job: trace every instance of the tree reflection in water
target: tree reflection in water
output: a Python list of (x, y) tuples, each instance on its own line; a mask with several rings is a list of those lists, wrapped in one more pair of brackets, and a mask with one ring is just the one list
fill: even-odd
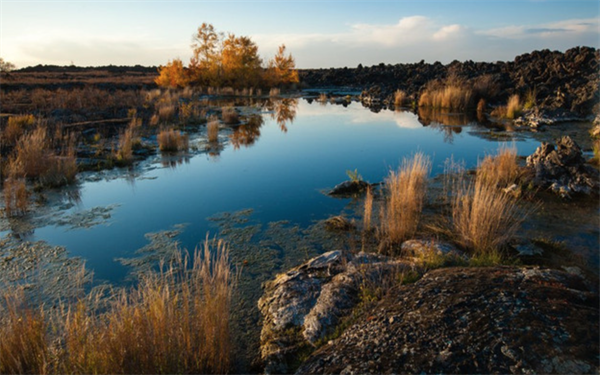
[[(264, 118), (260, 115), (250, 115), (246, 123), (235, 128), (229, 138), (234, 150), (240, 149), (241, 146), (248, 147), (252, 146), (261, 135), (260, 129), (264, 124)], [(288, 129), (288, 124), (291, 124), (295, 118), (297, 113), (298, 100), (294, 98), (287, 98), (273, 101), (269, 101), (265, 104), (265, 108), (271, 112), (270, 117), (277, 122), (282, 132), (286, 133)]]

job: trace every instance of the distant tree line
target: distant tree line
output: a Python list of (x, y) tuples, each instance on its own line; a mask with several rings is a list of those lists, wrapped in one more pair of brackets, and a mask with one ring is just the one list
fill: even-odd
[(258, 53), (258, 46), (248, 37), (235, 35), (229, 32), (226, 38), (223, 33), (218, 33), (212, 24), (203, 23), (194, 35), (192, 45), (193, 55), (187, 67), (184, 67), (183, 62), (177, 58), (172, 60), (166, 65), (159, 68), (159, 77), (155, 80), (159, 86), (168, 87), (181, 87), (190, 86), (246, 88), (257, 87), (279, 87), (293, 84), (299, 81), (294, 59), (291, 54), (287, 54), (285, 45), (280, 46), (275, 56), (264, 65)]

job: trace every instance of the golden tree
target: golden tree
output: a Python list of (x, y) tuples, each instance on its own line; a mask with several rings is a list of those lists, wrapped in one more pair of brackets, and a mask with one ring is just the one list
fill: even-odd
[(165, 66), (159, 67), (159, 77), (155, 78), (155, 83), (160, 86), (165, 87), (171, 87), (175, 88), (178, 87), (183, 88), (189, 84), (189, 78), (187, 73), (184, 68), (181, 59), (174, 59)]
[(298, 83), (299, 81), (298, 73), (295, 69), (295, 60), (291, 54), (285, 55), (286, 46), (283, 43), (278, 49), (278, 51), (274, 58), (268, 62), (267, 77), (268, 83), (274, 86)]
[(221, 60), (225, 84), (238, 88), (247, 87), (256, 87), (260, 82), (260, 78), (262, 71), (262, 61), (258, 55), (258, 47), (250, 38), (245, 36), (237, 37), (233, 34), (229, 34), (228, 38), (224, 39)]

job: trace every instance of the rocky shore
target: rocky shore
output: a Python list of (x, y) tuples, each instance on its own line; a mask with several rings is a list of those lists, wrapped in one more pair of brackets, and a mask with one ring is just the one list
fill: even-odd
[(445, 65), (439, 62), (429, 63), (422, 61), (418, 63), (389, 65), (381, 64), (369, 67), (318, 69), (300, 70), (300, 78), (302, 83), (309, 87), (346, 87), (361, 90), (360, 100), (367, 106), (375, 108), (394, 108), (394, 92), (399, 89), (416, 101), (428, 82), (435, 80), (443, 80), (452, 73), (468, 81), (483, 76), (490, 76), (497, 87), (496, 93), (491, 93), (488, 104), (505, 104), (508, 97), (515, 93), (523, 96), (530, 90), (535, 90), (537, 99), (538, 107), (551, 111), (559, 111), (563, 117), (581, 119), (598, 112), (600, 100), (600, 76), (598, 72), (600, 65), (600, 55), (598, 49), (587, 47), (575, 47), (564, 52), (545, 50), (528, 53), (515, 57), (514, 61), (492, 62), (454, 61)]
[[(259, 305), (263, 318), (263, 328), (261, 336), (261, 354), (267, 373), (287, 373), (295, 371), (299, 374), (332, 373), (354, 374), (379, 373), (598, 373), (599, 302), (597, 289), (575, 267), (562, 270), (533, 267), (510, 267), (502, 266), (483, 268), (450, 267), (427, 272), (415, 283), (395, 283), (378, 303), (368, 308), (359, 308), (359, 295), (366, 282), (382, 287), (390, 275), (406, 275), (407, 271), (418, 272), (415, 263), (368, 254), (352, 255), (333, 251), (314, 258), (267, 283)], [(354, 314), (341, 334), (327, 336), (341, 320)]]

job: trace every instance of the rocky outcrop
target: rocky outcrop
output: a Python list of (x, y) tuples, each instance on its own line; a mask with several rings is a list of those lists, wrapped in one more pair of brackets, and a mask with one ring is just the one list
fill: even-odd
[(573, 193), (584, 193), (589, 194), (594, 191), (597, 191), (599, 186), (599, 174), (597, 170), (587, 164), (580, 148), (569, 136), (565, 136), (557, 141), (556, 146), (545, 142), (540, 145), (532, 155), (528, 156), (526, 160), (527, 166), (531, 172), (532, 183), (541, 188), (548, 188), (564, 197), (568, 197)]
[(359, 194), (366, 192), (368, 187), (372, 185), (364, 181), (360, 180), (349, 180), (341, 183), (337, 185), (331, 190), (327, 194), (331, 196), (337, 196), (342, 197), (351, 196)]
[(301, 82), (310, 87), (323, 87), (340, 86), (356, 88), (363, 91), (360, 98), (364, 105), (377, 109), (384, 107), (393, 108), (394, 92), (399, 89), (416, 98), (426, 83), (433, 80), (443, 80), (451, 73), (458, 75), (466, 80), (472, 80), (480, 76), (489, 75), (497, 86), (496, 93), (489, 93), (488, 103), (505, 104), (508, 97), (516, 93), (524, 97), (528, 91), (535, 89), (538, 107), (549, 109), (561, 109), (577, 115), (587, 115), (598, 112), (600, 108), (600, 76), (598, 72), (600, 64), (600, 52), (594, 48), (586, 47), (576, 47), (563, 52), (546, 50), (536, 51), (518, 56), (513, 61), (492, 63), (467, 61), (463, 62), (455, 61), (446, 65), (436, 62), (432, 64), (422, 61), (418, 63), (389, 65), (383, 64), (367, 67), (360, 65), (356, 68), (300, 70)]
[(334, 328), (341, 318), (350, 313), (358, 301), (359, 285), (366, 280), (382, 280), (388, 273), (411, 267), (410, 263), (372, 254), (360, 253), (356, 255), (345, 254), (341, 251), (331, 251), (310, 260), (302, 265), (276, 277), (276, 279), (266, 284), (264, 294), (258, 303), (263, 319), (263, 327), (261, 333), (261, 356), (267, 373), (285, 373), (292, 369), (300, 353), (310, 349)]
[(355, 374), (382, 373), (598, 373), (599, 331), (599, 302), (597, 293), (589, 290), (580, 276), (556, 270), (533, 268), (496, 267), (492, 268), (448, 268), (431, 271), (414, 284), (398, 286), (374, 309), (366, 312), (338, 338), (329, 342), (314, 353), (299, 367), (297, 374), (328, 373)]

